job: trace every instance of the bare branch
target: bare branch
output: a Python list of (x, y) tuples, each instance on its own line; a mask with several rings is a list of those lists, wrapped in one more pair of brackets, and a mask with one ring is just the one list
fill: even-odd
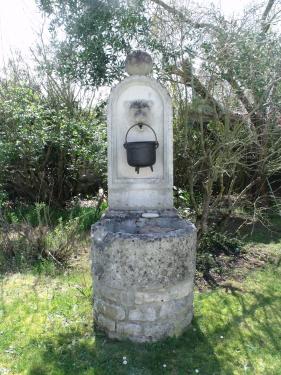
[(210, 103), (214, 110), (214, 114), (220, 119), (218, 120), (225, 121), (226, 117), (229, 117), (231, 121), (246, 122), (243, 116), (238, 114), (229, 112), (225, 110), (221, 104), (214, 98), (206, 87), (202, 83), (192, 72), (191, 66), (186, 59), (182, 65), (182, 69), (174, 69), (173, 73), (181, 77), (183, 83), (187, 86), (192, 88), (196, 93), (196, 94), (205, 99)]
[(152, 0), (150, 1), (158, 5), (174, 16), (178, 16), (179, 17), (184, 21), (191, 24), (195, 29), (205, 28), (209, 28), (213, 29), (215, 28), (213, 24), (207, 23), (205, 23), (195, 22), (184, 14), (185, 13), (179, 10), (174, 7), (172, 7), (161, 0)]
[(262, 30), (261, 34), (265, 34), (269, 29), (272, 21), (274, 19), (267, 21), (267, 18), (276, 0), (269, 0), (265, 9), (262, 16), (261, 20), (262, 26)]
[(231, 207), (231, 210), (233, 210), (245, 193), (250, 189), (258, 182), (260, 181), (260, 177), (256, 178), (256, 179), (251, 181), (240, 193), (236, 198)]
[(268, 16), (268, 15), (272, 8), (276, 0), (269, 0), (265, 9), (262, 16), (262, 22), (265, 22)]

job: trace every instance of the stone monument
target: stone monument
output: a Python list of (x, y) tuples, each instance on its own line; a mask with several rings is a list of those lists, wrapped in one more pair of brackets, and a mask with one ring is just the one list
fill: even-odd
[(110, 338), (127, 339), (138, 342), (154, 341), (170, 336), (179, 336), (190, 323), (193, 315), (193, 287), (195, 267), (196, 230), (193, 224), (180, 218), (173, 206), (173, 160), (172, 109), (171, 100), (165, 88), (154, 79), (148, 76), (152, 70), (152, 60), (149, 54), (141, 51), (134, 51), (126, 58), (126, 70), (129, 76), (112, 89), (108, 105), (108, 191), (109, 209), (101, 220), (92, 227), (92, 263), (94, 290), (94, 317), (96, 326), (105, 331)]

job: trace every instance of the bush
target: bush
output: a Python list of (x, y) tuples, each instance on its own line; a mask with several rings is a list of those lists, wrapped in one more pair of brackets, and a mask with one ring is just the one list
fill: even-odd
[(79, 245), (79, 240), (82, 238), (79, 234), (79, 218), (69, 220), (66, 224), (61, 219), (58, 224), (54, 229), (47, 231), (47, 232), (43, 240), (43, 251), (42, 258), (52, 258), (56, 262), (60, 264), (66, 264), (71, 258), (75, 251)]
[(52, 202), (52, 205), (58, 207), (63, 205), (74, 196), (80, 193), (87, 194), (94, 194), (104, 184), (106, 167), (106, 132), (101, 109), (90, 111), (84, 110), (74, 103), (69, 107), (63, 103), (54, 103), (44, 96), (40, 89), (24, 83), (9, 81), (0, 81), (0, 185), (9, 195), (11, 199), (19, 198), (29, 202)]
[(225, 256), (232, 259), (240, 255), (243, 248), (243, 244), (239, 239), (231, 237), (231, 235), (227, 233), (221, 233), (211, 230), (202, 236), (198, 245), (197, 254), (197, 270), (206, 274), (212, 271), (216, 272), (221, 273), (222, 269), (222, 263), (220, 260), (220, 256)]
[(2, 206), (2, 214), (0, 222), (0, 271), (20, 269), (36, 264), (45, 263), (50, 261), (59, 266), (67, 266), (73, 257), (79, 251), (84, 240), (85, 232), (89, 238), (89, 232), (90, 226), (98, 220), (106, 206), (106, 204), (102, 199), (97, 202), (96, 208), (90, 207), (81, 207), (77, 205), (66, 210), (54, 210), (47, 206), (43, 203), (39, 203), (33, 206), (13, 209)]

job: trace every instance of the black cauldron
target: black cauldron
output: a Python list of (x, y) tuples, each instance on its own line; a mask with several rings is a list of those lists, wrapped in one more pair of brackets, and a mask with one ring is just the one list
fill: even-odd
[[(134, 125), (129, 128), (126, 134), (124, 146), (127, 152), (127, 161), (130, 166), (135, 167), (135, 171), (139, 174), (139, 169), (143, 167), (150, 167), (153, 172), (153, 166), (156, 161), (156, 150), (159, 145), (155, 131), (148, 125), (143, 123), (139, 123)], [(154, 141), (146, 141), (128, 142), (127, 137), (130, 130), (136, 126), (143, 127), (141, 126), (146, 126), (150, 128), (153, 132), (156, 140)]]

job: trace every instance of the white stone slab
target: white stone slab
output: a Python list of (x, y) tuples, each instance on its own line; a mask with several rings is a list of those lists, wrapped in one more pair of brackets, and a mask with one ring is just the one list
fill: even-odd
[[(108, 105), (108, 182), (109, 208), (130, 210), (143, 209), (164, 209), (173, 207), (173, 150), (172, 127), (172, 109), (171, 100), (167, 90), (154, 79), (144, 76), (132, 76), (125, 79), (112, 89)], [(153, 167), (153, 172), (149, 167), (141, 168), (138, 175), (134, 168), (128, 165), (126, 150), (123, 145), (125, 141), (126, 132), (130, 127), (139, 122), (146, 123), (154, 129), (160, 146), (156, 151), (156, 162)], [(136, 127), (131, 130), (128, 135), (128, 141), (154, 140), (153, 132), (145, 126), (140, 129)]]
[(155, 218), (159, 217), (159, 214), (158, 213), (146, 212), (148, 213), (143, 213), (142, 216), (144, 218)]

